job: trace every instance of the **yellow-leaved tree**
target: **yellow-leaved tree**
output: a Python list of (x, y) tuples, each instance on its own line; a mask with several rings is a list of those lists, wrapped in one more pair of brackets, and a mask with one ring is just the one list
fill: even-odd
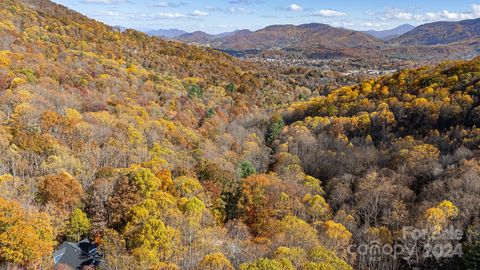
[(10, 201), (0, 198), (0, 264), (11, 264), (30, 268), (49, 267), (49, 259), (55, 244), (52, 225), (51, 226), (50, 217), (45, 213), (24, 210), (18, 202)]
[(353, 269), (350, 265), (340, 258), (333, 252), (321, 246), (318, 246), (310, 251), (308, 255), (310, 262), (305, 265), (304, 270), (351, 270)]
[(232, 270), (234, 269), (230, 261), (221, 253), (214, 253), (206, 255), (202, 260), (201, 260), (197, 266), (196, 270)]
[(332, 250), (338, 250), (346, 248), (350, 242), (352, 235), (344, 225), (336, 222), (332, 220), (328, 220), (328, 221), (321, 223), (319, 227), (320, 242), (326, 247)]
[(70, 217), (69, 221), (67, 225), (66, 234), (68, 240), (70, 241), (77, 242), (82, 239), (82, 238), (87, 236), (91, 229), (91, 225), (90, 221), (85, 213), (79, 208), (78, 208), (76, 209), (75, 209)]
[(436, 205), (435, 207), (430, 208), (425, 211), (424, 216), (428, 229), (430, 229), (433, 234), (437, 234), (441, 232), (452, 218), (456, 217), (459, 213), (458, 209), (451, 201), (445, 200)]

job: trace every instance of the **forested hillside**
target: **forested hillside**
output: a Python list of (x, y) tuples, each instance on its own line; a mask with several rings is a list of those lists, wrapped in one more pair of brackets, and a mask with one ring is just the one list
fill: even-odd
[[(272, 25), (254, 32), (247, 32), (243, 31), (235, 33), (227, 37), (208, 41), (215, 48), (240, 51), (283, 51), (291, 53), (305, 54), (309, 58), (324, 58), (347, 57), (354, 57), (363, 54), (375, 55), (377, 51), (371, 49), (380, 49), (385, 45), (382, 41), (366, 34), (342, 28), (337, 28), (324, 24), (313, 23), (295, 26), (293, 25)], [(187, 42), (191, 42), (191, 39), (181, 39)], [(196, 42), (205, 43), (201, 39)]]
[(404, 45), (435, 45), (466, 41), (480, 38), (480, 19), (471, 19), (457, 22), (435, 22), (422, 25), (411, 31), (406, 33), (392, 41), (392, 42)]
[[(131, 30), (121, 32), (45, 0), (5, 0), (0, 3), (0, 260), (0, 267), (32, 269), (52, 269), (52, 253), (59, 243), (87, 237), (98, 244), (103, 260), (100, 269), (239, 269), (243, 270), (286, 269), (398, 269), (412, 266), (477, 267), (479, 247), (478, 234), (480, 197), (478, 149), (480, 142), (478, 95), (480, 87), (480, 59), (399, 72), (394, 75), (335, 90), (325, 96), (314, 97), (310, 89), (264, 76), (268, 71), (213, 50), (165, 41)], [(439, 232), (451, 225), (465, 232), (460, 240), (450, 241), (452, 245), (462, 243), (463, 258), (407, 258), (364, 254), (347, 247), (375, 241), (384, 244), (406, 243), (401, 234), (403, 225), (426, 229), (426, 238), (413, 244), (423, 251)]]
[[(402, 261), (409, 266), (415, 265), (433, 269), (476, 269), (479, 265), (475, 258), (478, 251), (480, 171), (478, 156), (480, 141), (479, 116), (480, 58), (467, 62), (446, 63), (439, 66), (401, 71), (392, 76), (364, 82), (356, 86), (340, 88), (325, 96), (294, 104), (282, 113), (285, 128), (276, 132), (274, 143), (277, 167), (273, 167), (277, 173), (289, 175), (301, 166), (304, 172), (323, 181), (327, 201), (333, 214), (333, 220), (344, 224), (353, 236), (351, 240), (358, 245), (367, 244), (374, 239), (381, 245), (395, 243), (406, 244), (405, 235), (399, 230), (408, 226), (426, 230), (427, 236), (416, 244), (420, 254), (440, 240), (434, 238), (438, 232), (452, 226), (463, 231), (462, 237), (465, 265), (459, 260), (419, 256), (413, 256)], [(390, 269), (400, 262), (382, 254), (372, 255), (378, 260), (370, 261), (372, 254), (357, 258), (354, 265), (360, 269)], [(446, 242), (454, 247), (458, 241)]]

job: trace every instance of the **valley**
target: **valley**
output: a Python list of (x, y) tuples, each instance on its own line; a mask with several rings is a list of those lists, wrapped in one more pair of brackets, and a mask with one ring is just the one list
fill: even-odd
[[(322, 24), (286, 25), (276, 25), (255, 31), (239, 30), (225, 36), (215, 36), (200, 32), (181, 35), (173, 38), (190, 44), (199, 45), (219, 49), (235, 56), (250, 57), (273, 57), (297, 59), (301, 58), (314, 60), (325, 59), (352, 58), (365, 59), (367, 55), (381, 61), (404, 59), (421, 61), (427, 59), (434, 61), (462, 59), (469, 59), (479, 54), (478, 46), (480, 19), (457, 22), (443, 22), (427, 24), (416, 27), (407, 27), (402, 34), (391, 38), (383, 39), (381, 33), (378, 39), (374, 36), (376, 32), (360, 32), (341, 28), (337, 28)], [(451, 31), (458, 31), (458, 35), (449, 35)], [(450, 36), (447, 40), (444, 35)]]
[[(334, 270), (432, 269), (449, 270), (478, 269), (480, 256), (480, 94), (479, 19), (435, 23), (369, 34), (319, 23), (272, 25), (257, 31), (241, 30), (214, 35), (173, 29), (144, 32), (100, 22), (74, 10), (48, 0), (4, 0), (0, 2), (0, 218), (0, 269), (209, 270)], [(157, 17), (197, 22), (209, 12), (194, 9), (191, 13), (155, 13)], [(134, 3), (88, 2), (74, 2), (98, 8), (124, 5), (132, 9)], [(238, 10), (244, 16), (254, 16), (246, 10), (237, 8), (246, 2), (228, 2), (227, 16)], [(161, 3), (144, 8), (183, 9), (188, 3)], [(132, 13), (121, 22), (136, 21), (150, 17)], [(348, 16), (340, 11), (321, 10), (318, 15)], [(291, 4), (290, 12), (301, 12), (302, 6)], [(432, 246), (443, 251), (432, 257)], [(107, 16), (123, 14), (115, 10)]]

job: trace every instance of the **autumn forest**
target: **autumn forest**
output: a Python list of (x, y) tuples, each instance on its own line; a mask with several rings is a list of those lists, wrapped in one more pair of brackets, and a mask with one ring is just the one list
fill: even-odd
[[(96, 269), (215, 270), (296, 270), (403, 269), (480, 269), (480, 58), (466, 61), (450, 61), (402, 70), (347, 86), (338, 84), (318, 89), (281, 76), (270, 76), (268, 66), (236, 58), (215, 50), (152, 37), (134, 30), (119, 31), (47, 0), (1, 0), (0, 8), (0, 269), (71, 269), (65, 265), (54, 265), (53, 253), (60, 244), (88, 238), (97, 245), (103, 260)], [(373, 242), (378, 247), (410, 247), (417, 251), (413, 254), (387, 254), (370, 248)], [(459, 238), (438, 238), (441, 232), (450, 228), (461, 230)], [(448, 248), (438, 257), (431, 248), (439, 243)], [(408, 237), (405, 228), (422, 231), (421, 237)]]

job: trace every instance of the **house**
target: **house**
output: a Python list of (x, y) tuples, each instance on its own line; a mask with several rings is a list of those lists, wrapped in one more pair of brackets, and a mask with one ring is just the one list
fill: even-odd
[(98, 266), (100, 262), (101, 256), (97, 251), (96, 245), (92, 243), (87, 239), (83, 239), (77, 243), (65, 242), (54, 252), (53, 256), (55, 268), (59, 267), (61, 265), (67, 266), (74, 270), (81, 269), (85, 266)]

